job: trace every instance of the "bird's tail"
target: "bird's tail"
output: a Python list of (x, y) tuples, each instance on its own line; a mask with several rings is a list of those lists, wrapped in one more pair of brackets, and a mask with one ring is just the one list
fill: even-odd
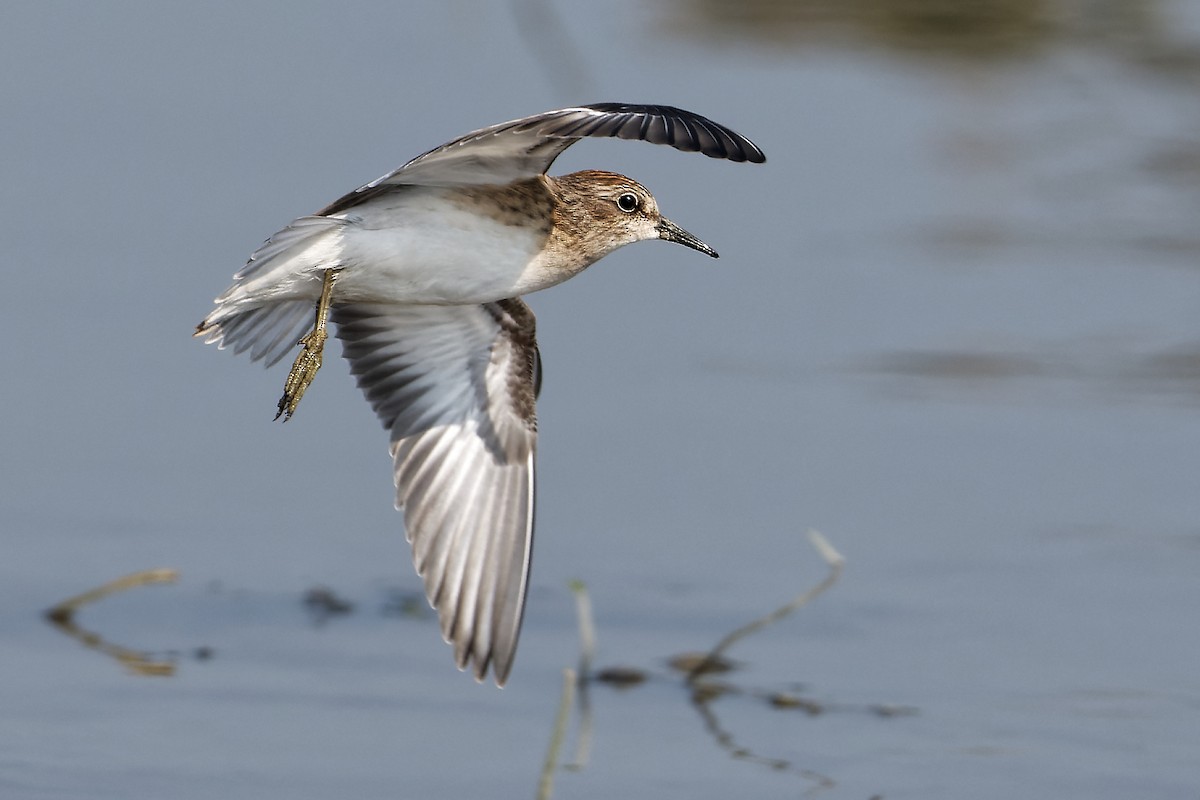
[(254, 253), (243, 269), (234, 276), (234, 283), (215, 300), (216, 306), (197, 327), (194, 335), (223, 349), (229, 347), (239, 354), (249, 349), (251, 360), (264, 360), (269, 367), (287, 354), (311, 322), (314, 304), (320, 295), (322, 270), (336, 265), (342, 220), (325, 217), (301, 217), (275, 234)]

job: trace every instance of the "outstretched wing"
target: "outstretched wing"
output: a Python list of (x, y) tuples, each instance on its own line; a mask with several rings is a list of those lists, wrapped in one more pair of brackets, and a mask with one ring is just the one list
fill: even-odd
[(670, 106), (602, 103), (557, 110), (491, 126), (468, 134), (412, 159), (408, 163), (343, 197), (321, 211), (320, 215), (337, 214), (382, 192), (389, 186), (411, 184), (441, 186), (467, 184), (503, 184), (543, 174), (564, 150), (584, 137), (615, 137), (669, 145), (677, 149), (738, 162), (764, 163), (765, 155), (751, 140), (699, 114)]
[(476, 679), (484, 680), (490, 663), (498, 685), (504, 684), (512, 665), (521, 624), (533, 536), (536, 427), (535, 403), (539, 369), (533, 313), (520, 298), (473, 306), (401, 306), (382, 304), (335, 305), (332, 315), (347, 358), (362, 390), (390, 435), (397, 504), (404, 512), (406, 533), (430, 603), (438, 612), (444, 637), (453, 645), (460, 670), (473, 663)]

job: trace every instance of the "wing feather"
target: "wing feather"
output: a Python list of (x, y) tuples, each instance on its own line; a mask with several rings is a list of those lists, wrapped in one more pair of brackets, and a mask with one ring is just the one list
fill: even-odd
[(404, 511), (406, 532), (430, 603), (437, 609), (444, 638), (453, 645), (456, 663), (482, 680), (490, 669), (501, 686), (511, 670), (522, 619), (533, 533), (536, 432), (535, 400), (538, 357), (533, 313), (517, 299), (476, 306), (401, 306), (381, 304), (335, 305), (332, 314), (346, 356), (363, 392), (390, 434), (397, 504)]
[(399, 185), (448, 186), (470, 184), (505, 184), (543, 174), (566, 148), (585, 137), (613, 137), (670, 145), (680, 150), (738, 162), (764, 163), (765, 155), (751, 140), (705, 117), (673, 106), (603, 103), (551, 111), (476, 130), (414, 158), (402, 166), (340, 198), (317, 214), (335, 215)]

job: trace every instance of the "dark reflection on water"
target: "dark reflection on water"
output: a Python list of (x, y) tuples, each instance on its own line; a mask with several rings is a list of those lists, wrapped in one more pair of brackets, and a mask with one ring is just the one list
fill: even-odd
[[(890, 378), (895, 382), (884, 388), (916, 391), (924, 395), (957, 390), (1003, 390), (1003, 397), (1033, 399), (1044, 396), (1047, 384), (1072, 385), (1092, 399), (1160, 398), (1169, 402), (1200, 403), (1200, 347), (1183, 346), (1138, 353), (1106, 352), (1103, 342), (1073, 351), (1009, 352), (974, 350), (912, 350), (881, 353), (873, 357), (834, 367), (835, 371), (856, 375)], [(823, 369), (746, 358), (723, 360), (707, 357), (697, 367), (707, 372), (765, 384), (782, 382), (798, 385), (810, 384)]]
[[(61, 632), (88, 648), (101, 653), (115, 660), (132, 674), (150, 677), (170, 677), (176, 675), (177, 661), (177, 654), (160, 654), (132, 648), (106, 640), (102, 634), (87, 629), (80, 625), (73, 616), (57, 616), (46, 614), (47, 622)], [(196, 652), (199, 659), (205, 660), (211, 656), (211, 650), (207, 648), (198, 648)]]
[(1200, 49), (1175, 42), (1158, 0), (1098, 0), (1094, 2), (1070, 2), (1066, 0), (982, 0), (973, 3), (948, 0), (680, 0), (672, 5), (669, 28), (705, 37), (788, 47), (815, 44), (865, 45), (908, 55), (943, 57), (982, 63), (1036, 55), (1058, 45), (1099, 46), (1163, 70), (1195, 69), (1200, 63)]
[(1127, 366), (1120, 377), (1124, 383), (1147, 390), (1181, 395), (1189, 398), (1192, 403), (1200, 403), (1200, 345), (1163, 352), (1146, 354)]
[(935, 384), (982, 389), (1015, 382), (1019, 393), (1032, 398), (1039, 394), (1037, 380), (1064, 380), (1078, 384), (1094, 396), (1122, 397), (1156, 395), (1189, 403), (1200, 403), (1200, 351), (1192, 347), (1139, 354), (1106, 354), (1095, 349), (1085, 355), (1004, 353), (972, 351), (902, 352), (883, 354), (864, 367), (863, 373), (887, 375), (922, 383), (923, 390), (936, 391)]
[(1063, 368), (1055, 369), (1035, 358), (1023, 355), (975, 352), (907, 352), (881, 356), (877, 363), (877, 370), (905, 376), (936, 379), (950, 379), (971, 381), (994, 380), (1027, 377), (1049, 374), (1063, 374)]

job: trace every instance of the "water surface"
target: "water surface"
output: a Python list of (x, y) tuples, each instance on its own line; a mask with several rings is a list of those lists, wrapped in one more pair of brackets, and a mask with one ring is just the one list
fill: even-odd
[[(1075, 4), (1012, 1), (977, 14), (918, 3), (744, 3), (447, 5), (416, 14), (385, 4), (78, 5), (45, 3), (9, 10), (2, 36), (4, 313), (0, 600), (0, 795), (23, 798), (532, 796), (566, 668), (577, 661), (578, 641), (569, 578), (588, 583), (599, 635), (598, 663), (648, 670), (652, 680), (630, 690), (592, 686), (593, 738), (586, 768), (557, 774), (555, 797), (1182, 797), (1196, 793), (1200, 644), (1191, 615), (1200, 603), (1200, 336), (1197, 332), (1200, 187), (1200, 14), (1188, 3)], [(609, 168), (633, 174), (653, 190), (668, 215), (722, 252), (720, 262), (652, 242), (623, 250), (569, 284), (533, 297), (547, 372), (541, 413), (539, 530), (527, 621), (510, 687), (479, 686), (455, 670), (431, 615), (389, 613), (394, 597), (419, 591), (392, 498), (385, 440), (340, 360), (330, 360), (292, 423), (270, 423), (283, 376), (189, 340), (190, 331), (253, 248), (276, 228), (436, 144), (476, 127), (553, 107), (600, 100), (676, 103), (752, 136), (769, 155), (765, 167), (735, 165), (626, 142), (587, 142), (565, 154), (555, 169)], [(664, 660), (708, 645), (826, 575), (803, 532), (818, 527), (848, 559), (841, 581), (809, 607), (734, 649), (736, 693), (712, 702), (710, 728)], [(182, 570), (180, 584), (138, 589), (87, 608), (78, 622), (112, 643), (173, 663), (173, 677), (141, 677), (43, 623), (42, 608), (121, 574), (161, 565)], [(301, 598), (314, 585), (330, 586), (356, 610), (315, 625)], [(786, 690), (823, 712), (772, 709), (764, 696)]]

